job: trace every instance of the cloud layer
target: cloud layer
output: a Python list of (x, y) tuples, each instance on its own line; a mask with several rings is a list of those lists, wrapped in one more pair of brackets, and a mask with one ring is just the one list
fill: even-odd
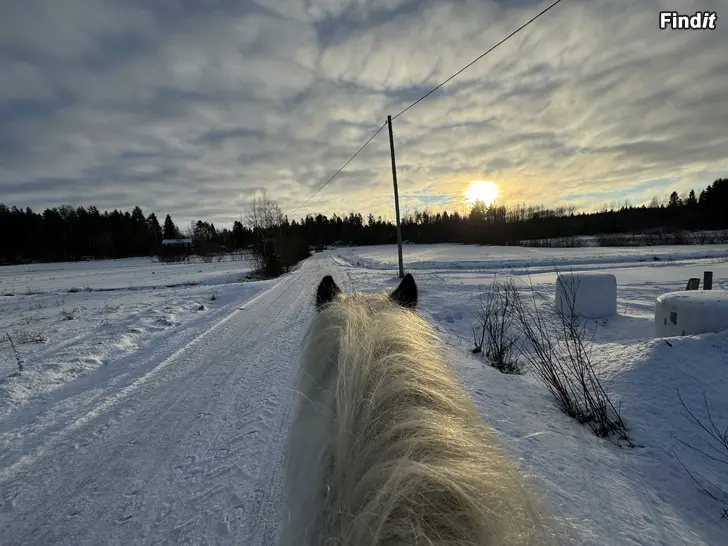
[[(0, 202), (39, 209), (64, 203), (128, 209), (138, 204), (147, 212), (169, 213), (181, 224), (200, 218), (229, 226), (256, 192), (264, 190), (288, 212), (295, 210), (357, 150), (381, 124), (528, 20), (549, 3), (478, 0), (168, 0), (151, 3), (141, 0), (28, 0), (3, 4), (0, 20)], [(728, 12), (727, 0), (700, 0), (689, 9), (719, 12), (717, 31), (659, 31), (659, 10), (676, 8), (661, 0), (565, 1), (394, 122), (398, 170), (403, 207), (454, 208), (471, 179), (498, 181), (503, 200), (551, 205), (562, 202), (589, 209), (611, 201), (646, 202), (653, 196), (705, 185), (728, 170), (728, 28), (719, 16)], [(342, 174), (295, 214), (359, 211), (392, 217), (391, 170), (386, 129)]]

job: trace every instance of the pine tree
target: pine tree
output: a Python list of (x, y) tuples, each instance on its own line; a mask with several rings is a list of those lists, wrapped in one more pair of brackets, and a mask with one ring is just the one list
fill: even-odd
[(233, 229), (232, 231), (234, 244), (235, 248), (243, 248), (245, 241), (245, 234), (243, 226), (241, 222), (236, 220), (233, 224)]
[(150, 234), (152, 241), (155, 246), (160, 243), (163, 237), (162, 230), (155, 213), (151, 213), (147, 218), (147, 222), (148, 230)]
[(696, 205), (698, 203), (695, 192), (693, 189), (691, 189), (685, 203), (688, 206), (692, 207)]
[(668, 205), (669, 208), (678, 207), (682, 205), (682, 202), (677, 192), (673, 191), (670, 195)]
[(165, 239), (176, 239), (179, 232), (176, 226), (172, 220), (170, 215), (168, 213), (164, 220), (163, 237)]

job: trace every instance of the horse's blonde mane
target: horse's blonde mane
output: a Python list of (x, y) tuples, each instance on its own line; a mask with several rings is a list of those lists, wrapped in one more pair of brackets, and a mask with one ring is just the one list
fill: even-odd
[(449, 372), (437, 335), (427, 323), (383, 294), (340, 294), (316, 313), (306, 336), (297, 388), (299, 397), (288, 450), (286, 513), (281, 544), (346, 546), (403, 545), (464, 546), (553, 544), (540, 508), (500, 446), (494, 431), (484, 423), (468, 396)]

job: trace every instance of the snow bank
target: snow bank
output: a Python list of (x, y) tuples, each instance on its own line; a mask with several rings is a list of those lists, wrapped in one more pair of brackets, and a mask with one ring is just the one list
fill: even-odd
[(617, 283), (615, 275), (600, 273), (585, 273), (573, 273), (559, 274), (557, 278), (555, 302), (557, 308), (561, 313), (570, 312), (570, 303), (574, 301), (574, 311), (576, 315), (591, 319), (607, 317), (616, 314), (617, 308)]
[(657, 298), (655, 306), (655, 331), (656, 337), (664, 337), (694, 335), (721, 331), (728, 328), (728, 290), (696, 290), (665, 293)]

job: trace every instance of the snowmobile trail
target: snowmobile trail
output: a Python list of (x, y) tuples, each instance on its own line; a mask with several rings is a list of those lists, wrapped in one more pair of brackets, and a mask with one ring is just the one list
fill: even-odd
[[(313, 294), (319, 279), (336, 267), (326, 255), (316, 255), (260, 295), (240, 307), (173, 354), (153, 354), (157, 361), (138, 368), (147, 372), (122, 388), (100, 383), (93, 407), (78, 403), (78, 411), (63, 407), (63, 432), (46, 439), (37, 427), (32, 429), (37, 448), (29, 448), (0, 468), (0, 533), (3, 545), (48, 544), (242, 544), (254, 546), (274, 544), (278, 529), (283, 450), (291, 417), (292, 381), (297, 370), (301, 336), (313, 309)], [(10, 437), (21, 437), (17, 430), (3, 430)]]

